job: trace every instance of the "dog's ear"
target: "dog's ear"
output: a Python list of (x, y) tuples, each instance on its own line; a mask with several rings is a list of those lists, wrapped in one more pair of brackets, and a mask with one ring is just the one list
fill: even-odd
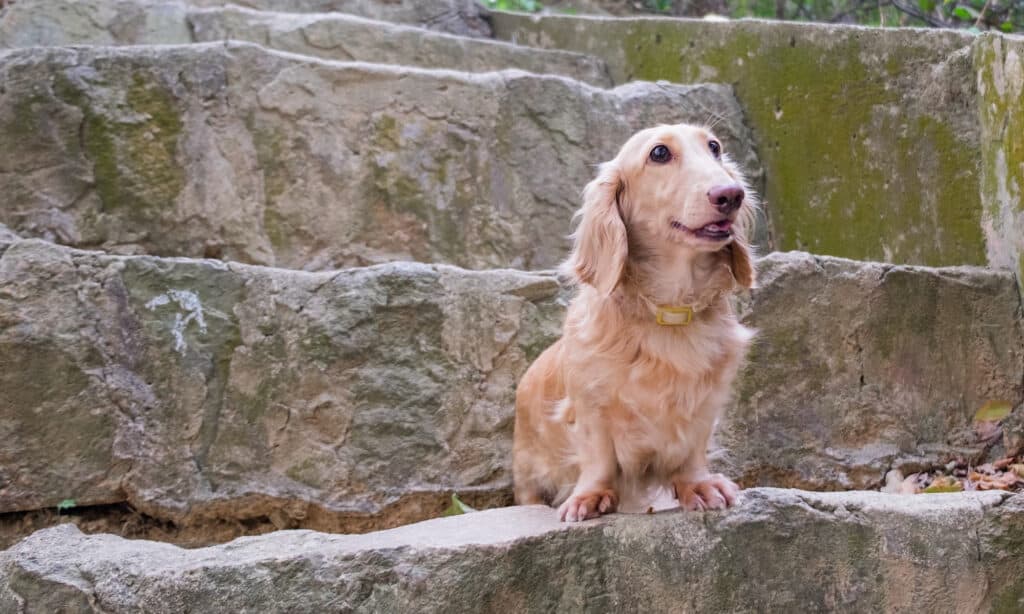
[(756, 276), (751, 249), (743, 236), (737, 235), (733, 242), (728, 246), (730, 253), (730, 266), (734, 278), (739, 285), (745, 288), (753, 288), (756, 282)]
[(586, 186), (583, 192), (583, 204), (576, 214), (580, 221), (573, 235), (574, 245), (564, 270), (579, 281), (593, 286), (604, 295), (611, 294), (623, 277), (628, 254), (628, 242), (625, 224), (621, 215), (622, 200), (625, 188), (621, 172), (613, 161), (602, 165), (597, 177)]

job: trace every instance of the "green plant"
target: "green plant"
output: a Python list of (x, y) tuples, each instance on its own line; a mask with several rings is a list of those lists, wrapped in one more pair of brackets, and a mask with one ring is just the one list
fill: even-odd
[(739, 18), (750, 17), (885, 26), (917, 26), (964, 29), (975, 32), (992, 29), (1010, 33), (1024, 31), (1024, 0), (731, 0), (728, 4), (731, 16)]
[(462, 502), (457, 495), (453, 493), (451, 497), (451, 503), (442, 514), (442, 516), (448, 516), (459, 515), (471, 512), (475, 512), (476, 510)]
[(536, 0), (483, 0), (483, 4), (488, 8), (498, 10), (509, 11), (532, 12), (539, 12), (544, 6)]

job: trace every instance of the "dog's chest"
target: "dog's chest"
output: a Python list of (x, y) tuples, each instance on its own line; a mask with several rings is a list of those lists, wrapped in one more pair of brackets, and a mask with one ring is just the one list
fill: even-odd
[(616, 401), (608, 416), (617, 456), (623, 471), (639, 475), (672, 472), (681, 467), (696, 445), (704, 445), (718, 415), (720, 391), (729, 384), (722, 379), (730, 353), (724, 345), (726, 337), (709, 335), (705, 338), (674, 340), (663, 336), (643, 346), (627, 372), (623, 373), (615, 393)]

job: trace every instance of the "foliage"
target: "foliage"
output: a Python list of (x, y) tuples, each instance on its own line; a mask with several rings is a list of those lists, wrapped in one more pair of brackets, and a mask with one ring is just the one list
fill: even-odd
[[(721, 0), (722, 13), (735, 18), (748, 17), (883, 26), (913, 26), (968, 29), (972, 31), (995, 30), (1006, 32), (1024, 32), (1024, 0)], [(659, 6), (666, 3), (662, 0), (658, 0)]]
[[(618, 15), (636, 11), (677, 16), (702, 17), (710, 13), (735, 18), (756, 18), (884, 26), (958, 28), (976, 32), (984, 30), (996, 30), (1006, 32), (1024, 32), (1024, 0), (596, 0), (596, 4)], [(484, 4), (495, 9), (535, 12), (545, 9), (537, 0), (483, 0)], [(553, 11), (564, 12), (574, 4), (573, 0), (549, 0)]]
[(538, 12), (543, 8), (542, 4), (536, 0), (482, 0), (483, 4), (488, 8), (497, 10), (527, 12)]
[(61, 512), (76, 508), (77, 504), (75, 499), (64, 499), (55, 506), (59, 516)]
[(460, 500), (457, 494), (452, 493), (451, 503), (442, 514), (442, 516), (450, 516), (459, 515), (471, 512), (477, 511)]

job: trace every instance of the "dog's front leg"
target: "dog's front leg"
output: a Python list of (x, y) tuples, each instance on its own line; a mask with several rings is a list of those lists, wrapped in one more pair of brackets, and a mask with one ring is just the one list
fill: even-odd
[(558, 509), (558, 515), (561, 521), (575, 522), (597, 517), (615, 510), (619, 499), (614, 488), (618, 467), (612, 438), (596, 410), (576, 411), (576, 422), (575, 445), (580, 471), (579, 477), (571, 495)]
[(707, 454), (707, 447), (713, 427), (711, 423), (696, 439), (694, 447), (681, 470), (674, 475), (671, 481), (681, 508), (691, 511), (701, 511), (723, 509), (736, 505), (740, 487), (722, 474), (711, 474), (708, 469)]

